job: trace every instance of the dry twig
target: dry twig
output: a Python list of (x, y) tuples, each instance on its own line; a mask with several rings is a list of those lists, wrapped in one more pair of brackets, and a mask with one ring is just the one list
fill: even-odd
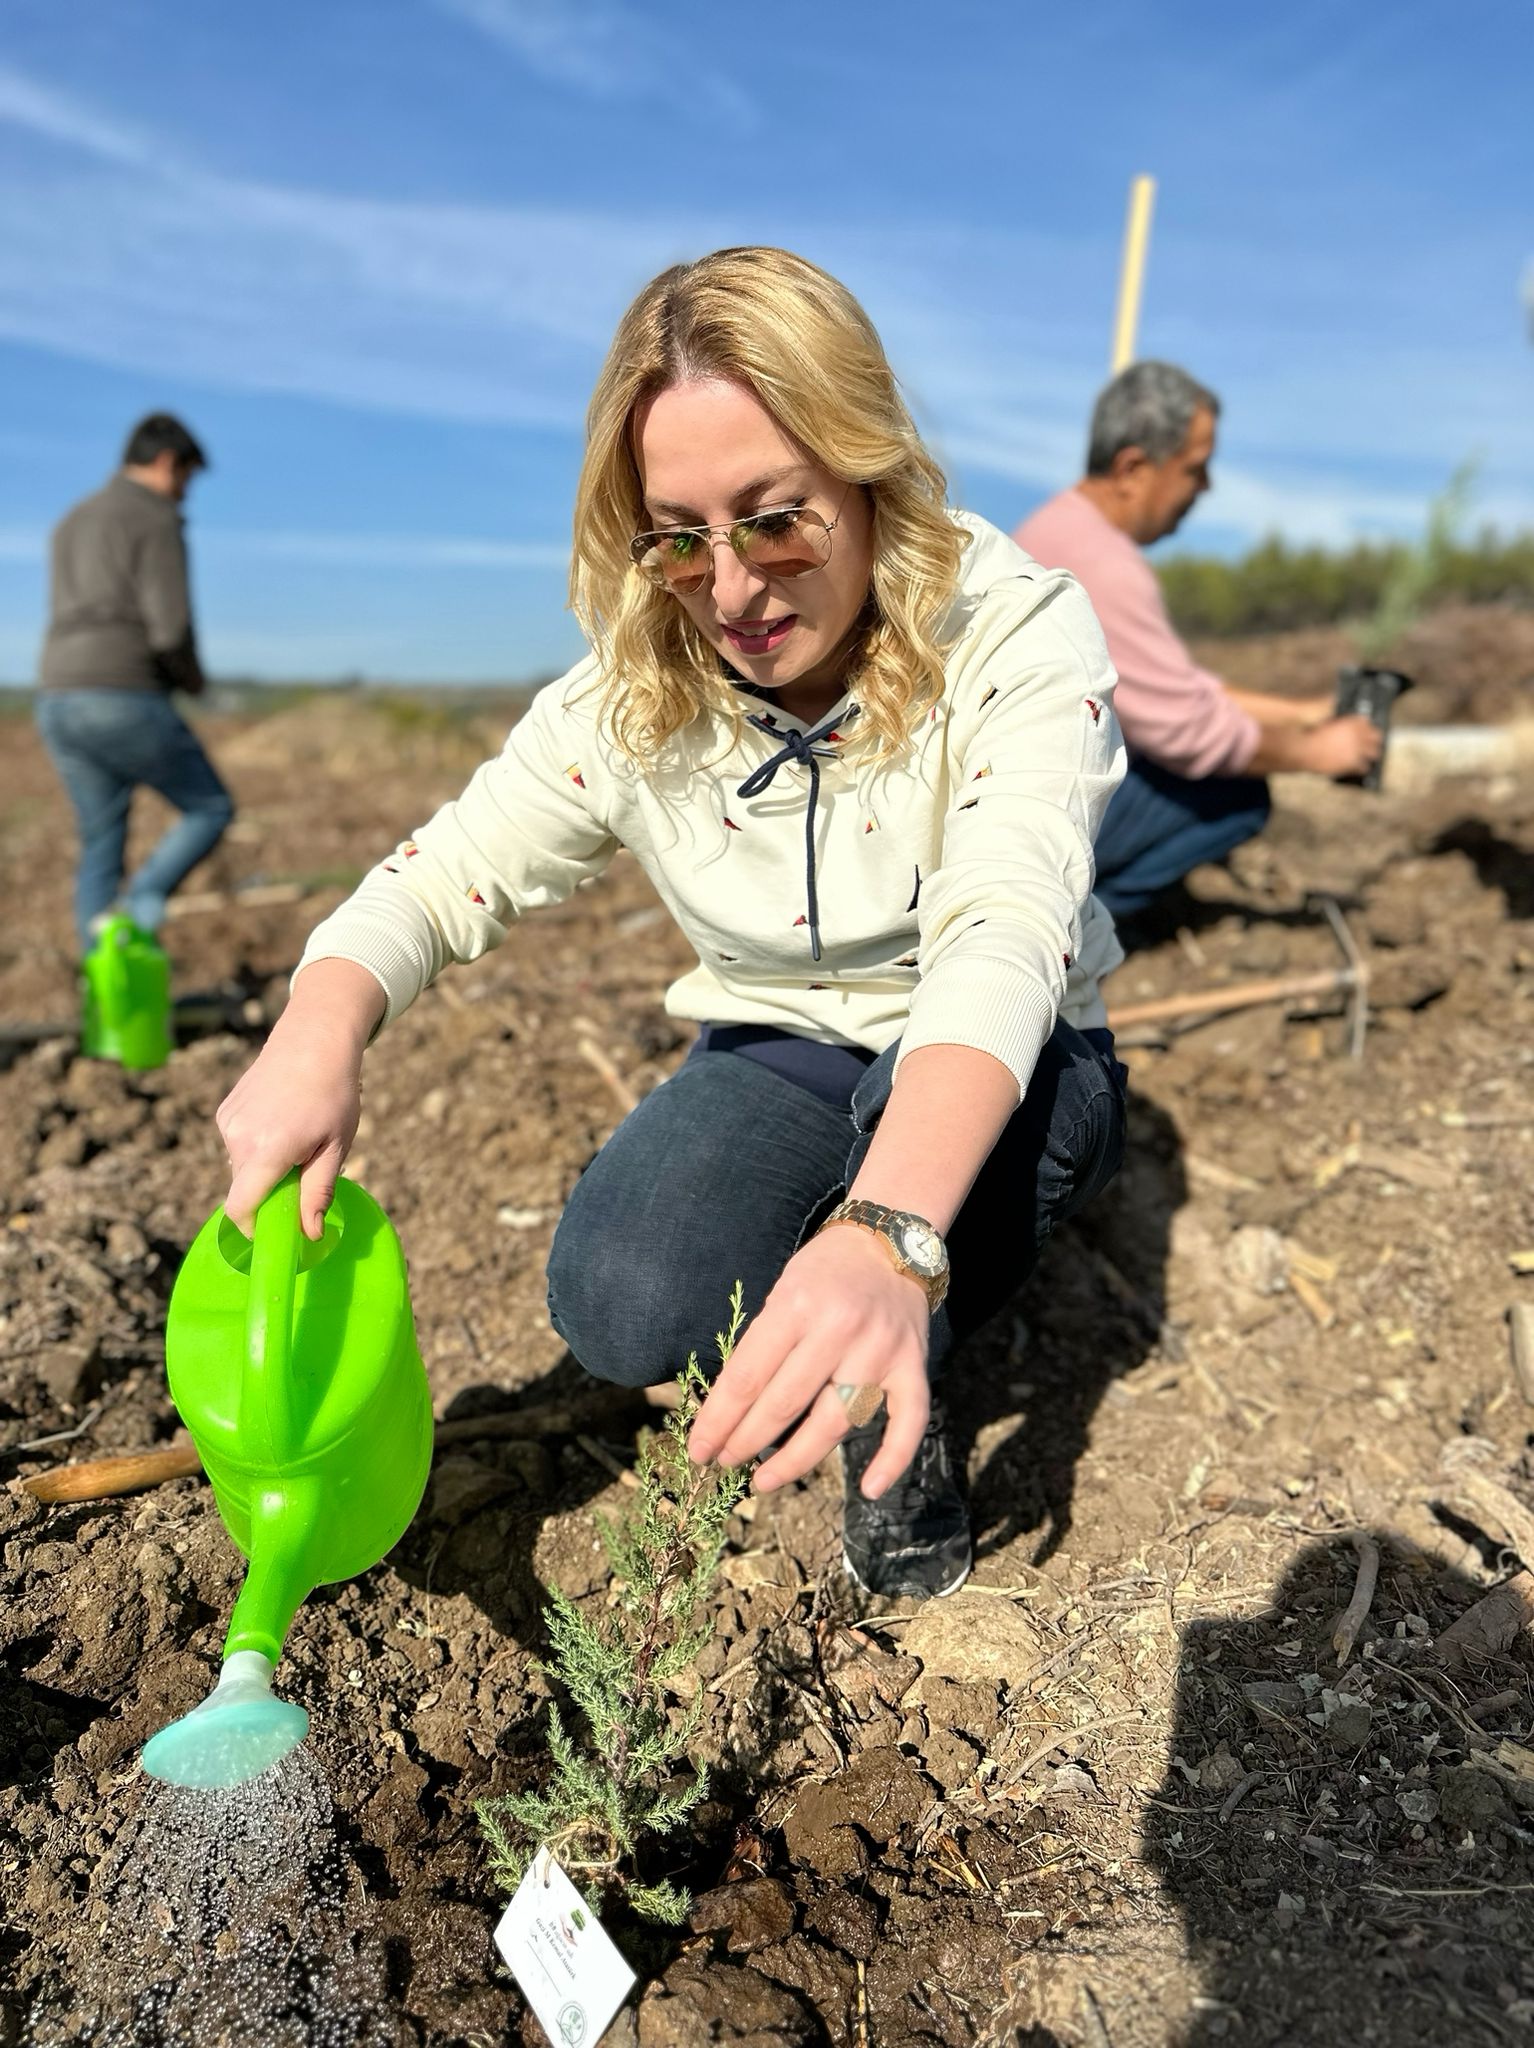
[(1489, 1515), (1504, 1532), (1510, 1547), (1526, 1567), (1534, 1570), (1534, 1514), (1522, 1505), (1510, 1491), (1488, 1475), (1468, 1465), (1461, 1465), (1453, 1474), (1452, 1486), (1483, 1514)]
[(1534, 1304), (1520, 1303), (1509, 1307), (1507, 1314), (1511, 1366), (1524, 1401), (1534, 1406)]
[(1358, 1636), (1372, 1604), (1380, 1563), (1380, 1552), (1374, 1540), (1364, 1530), (1354, 1530), (1350, 1536), (1359, 1560), (1354, 1591), (1335, 1628), (1332, 1640), (1339, 1668), (1346, 1666), (1353, 1652)]
[(1242, 1801), (1262, 1780), (1262, 1772), (1253, 1772), (1242, 1778), (1232, 1789), (1219, 1809), (1218, 1818), (1222, 1825), (1229, 1821)]
[(103, 1398), (94, 1404), (77, 1424), (70, 1428), (53, 1432), (38, 1438), (6, 1447), (5, 1454), (15, 1456), (28, 1455), (56, 1444), (75, 1440), (89, 1431), (107, 1405), (107, 1400)]
[(621, 1073), (609, 1055), (589, 1033), (583, 1032), (575, 1038), (576, 1050), (606, 1084), (625, 1116), (638, 1106), (639, 1096)]

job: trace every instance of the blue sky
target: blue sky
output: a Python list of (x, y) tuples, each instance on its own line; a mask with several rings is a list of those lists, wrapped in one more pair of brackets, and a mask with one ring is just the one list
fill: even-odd
[(632, 293), (664, 263), (734, 241), (780, 241), (833, 268), (865, 301), (963, 503), (1006, 526), (1076, 474), (1090, 400), (1104, 377), (1127, 181), (1142, 168), (1160, 179), (1140, 351), (1187, 362), (1227, 404), (1216, 484), (1179, 544), (1234, 550), (1272, 530), (1329, 541), (1411, 529), (1456, 462), (1479, 450), (1478, 516), (1534, 526), (1534, 359), (1519, 284), (1534, 247), (1534, 17), (1525, 1), (1299, 0), (1278, 11), (1096, 0), (1057, 12), (1005, 0), (663, 7), (624, 0), (282, 0), (242, 9), (175, 0), (5, 0), (0, 63), (0, 678), (30, 674), (41, 620), (46, 530), (110, 469), (127, 423), (153, 405), (181, 411), (215, 459), (191, 506), (205, 655), (215, 672), (436, 678), (527, 677), (575, 656), (562, 574), (584, 403), (615, 320)]

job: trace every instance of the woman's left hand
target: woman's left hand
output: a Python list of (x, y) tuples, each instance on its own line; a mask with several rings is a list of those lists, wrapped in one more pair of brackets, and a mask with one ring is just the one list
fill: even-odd
[(927, 1365), (929, 1309), (922, 1285), (898, 1271), (881, 1245), (861, 1229), (837, 1226), (813, 1238), (790, 1260), (707, 1397), (690, 1434), (688, 1451), (696, 1463), (742, 1464), (800, 1424), (754, 1474), (755, 1490), (768, 1491), (812, 1470), (849, 1431), (849, 1417), (837, 1386), (877, 1386), (883, 1390), (889, 1414), (882, 1446), (865, 1473), (861, 1492), (875, 1499), (907, 1468), (919, 1444), (930, 1411)]

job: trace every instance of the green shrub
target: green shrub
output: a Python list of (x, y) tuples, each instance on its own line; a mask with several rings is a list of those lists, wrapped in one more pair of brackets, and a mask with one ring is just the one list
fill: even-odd
[(1359, 543), (1343, 551), (1297, 546), (1273, 535), (1237, 561), (1181, 555), (1159, 565), (1160, 580), (1172, 618), (1184, 634), (1215, 637), (1354, 622), (1362, 626), (1361, 658), (1377, 659), (1420, 611), (1447, 602), (1534, 604), (1534, 533), (1503, 536), (1488, 526), (1470, 540), (1456, 537), (1469, 483), (1468, 469), (1461, 469), (1431, 509), (1427, 531), (1421, 543)]

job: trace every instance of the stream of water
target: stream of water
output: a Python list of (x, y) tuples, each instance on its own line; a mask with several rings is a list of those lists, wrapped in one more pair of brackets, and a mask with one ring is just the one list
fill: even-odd
[(369, 2048), (396, 2038), (377, 1952), (365, 1957), (347, 1926), (347, 1904), (362, 1887), (339, 1841), (328, 1783), (307, 1744), (255, 1780), (225, 1790), (199, 1790), (143, 1779), (141, 1803), (94, 1874), (82, 1909), (94, 1936), (73, 1945), (80, 1960), (69, 2003), (31, 2017), (24, 2040), (27, 2048), (276, 2048)]

